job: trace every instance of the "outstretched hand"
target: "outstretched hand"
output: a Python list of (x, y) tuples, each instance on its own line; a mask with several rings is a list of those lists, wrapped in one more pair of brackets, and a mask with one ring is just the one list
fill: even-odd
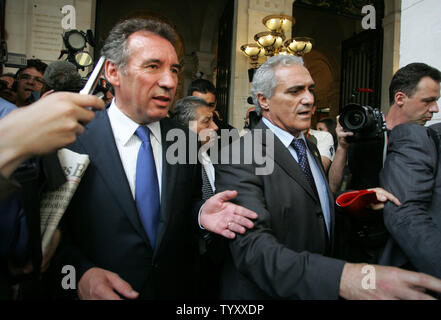
[(85, 300), (123, 300), (117, 293), (129, 299), (135, 299), (140, 294), (133, 290), (129, 283), (120, 278), (117, 274), (97, 267), (93, 267), (86, 271), (81, 278), (78, 285), (78, 294), (80, 299)]
[(237, 191), (224, 191), (213, 196), (206, 201), (202, 208), (202, 211), (200, 217), (200, 222), (203, 227), (209, 231), (216, 233), (230, 239), (235, 239), (235, 233), (242, 234), (246, 232), (246, 228), (250, 229), (254, 227), (253, 221), (249, 220), (258, 218), (256, 213), (241, 206), (229, 202), (228, 201), (237, 197)]
[(426, 289), (435, 292), (441, 292), (441, 280), (426, 274), (404, 270), (399, 268), (386, 266), (346, 263), (343, 269), (340, 284), (340, 296), (346, 299), (369, 300), (395, 300), (399, 299), (406, 300), (434, 300), (435, 298), (426, 293)]

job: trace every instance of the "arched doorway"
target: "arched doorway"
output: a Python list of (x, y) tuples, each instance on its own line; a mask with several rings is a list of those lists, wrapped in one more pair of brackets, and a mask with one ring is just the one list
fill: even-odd
[[(360, 42), (366, 41), (366, 33), (369, 39), (375, 39), (378, 43), (382, 43), (382, 20), (384, 16), (384, 0), (354, 0), (340, 1), (322, 0), (318, 1), (304, 0), (296, 0), (293, 4), (293, 17), (297, 20), (292, 32), (293, 36), (307, 36), (313, 38), (315, 42), (312, 52), (304, 56), (305, 63), (316, 82), (317, 104), (318, 109), (329, 109), (329, 113), (319, 113), (320, 117), (330, 117), (335, 119), (346, 100), (347, 96), (352, 94), (354, 90), (366, 83), (376, 88), (375, 95), (381, 100), (381, 88), (382, 46), (374, 46), (368, 43), (371, 70), (375, 70), (366, 76), (366, 70), (370, 70), (366, 65), (367, 58), (356, 65), (347, 65), (347, 51), (351, 50), (354, 56), (361, 48)], [(366, 5), (373, 5), (376, 10), (376, 30), (365, 31), (362, 27), (362, 20), (364, 16), (361, 9)], [(345, 87), (340, 85), (344, 79), (375, 77), (372, 81), (356, 81)], [(364, 38), (359, 41), (348, 42), (348, 39), (359, 39), (360, 37)], [(360, 48), (354, 44), (360, 44)]]

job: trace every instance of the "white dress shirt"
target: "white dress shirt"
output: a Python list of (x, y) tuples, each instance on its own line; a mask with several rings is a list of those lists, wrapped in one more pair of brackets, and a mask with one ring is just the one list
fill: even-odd
[[(111, 104), (107, 111), (115, 140), (122, 164), (128, 180), (133, 197), (135, 200), (136, 172), (137, 157), (142, 141), (135, 133), (137, 129), (140, 125), (132, 120), (120, 110), (116, 103), (114, 98)], [(161, 135), (160, 123), (159, 121), (146, 125), (150, 130), (150, 139), (154, 157), (159, 186), (159, 192), (161, 197), (162, 183), (162, 158)]]

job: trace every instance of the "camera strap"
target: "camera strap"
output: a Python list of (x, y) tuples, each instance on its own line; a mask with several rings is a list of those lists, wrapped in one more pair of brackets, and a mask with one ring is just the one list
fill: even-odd
[(385, 160), (386, 162), (387, 152), (387, 148), (389, 140), (388, 137), (388, 132), (386, 124), (386, 120), (384, 115), (385, 114), (381, 113), (382, 119), (382, 124), (384, 135), (384, 140), (383, 155), (383, 159), (382, 168), (384, 168)]
[(383, 155), (383, 159), (382, 168), (384, 168), (384, 166), (386, 159), (387, 155), (388, 139), (388, 135), (386, 130), (384, 133), (384, 138)]

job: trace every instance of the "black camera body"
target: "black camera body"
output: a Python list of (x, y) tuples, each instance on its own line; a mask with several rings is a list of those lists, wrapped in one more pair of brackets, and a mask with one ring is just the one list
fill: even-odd
[(378, 109), (373, 108), (369, 106), (362, 106), (358, 104), (352, 103), (345, 106), (340, 114), (339, 121), (345, 131), (353, 132), (354, 135), (346, 138), (349, 142), (353, 142), (370, 140), (381, 139), (386, 129), (386, 124), (383, 113)]

